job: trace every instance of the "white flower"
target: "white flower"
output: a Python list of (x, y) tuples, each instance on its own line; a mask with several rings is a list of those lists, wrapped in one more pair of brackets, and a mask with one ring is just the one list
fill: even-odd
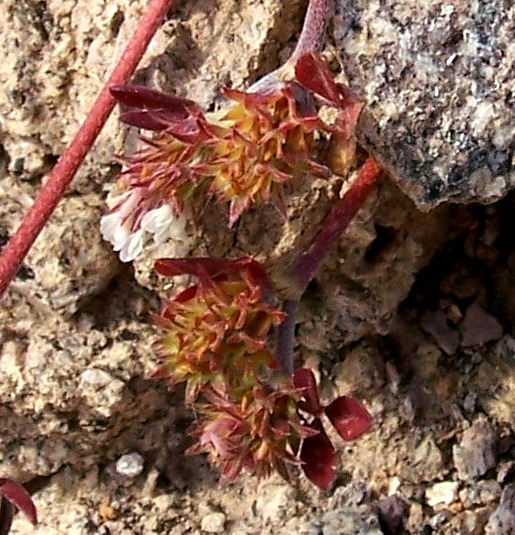
[(119, 256), (122, 262), (128, 262), (134, 260), (141, 252), (143, 245), (143, 231), (140, 229), (135, 232), (131, 232), (127, 224), (123, 222), (122, 213), (115, 211), (101, 218), (100, 228), (102, 236), (105, 240), (110, 242), (113, 246), (114, 251), (120, 252)]
[(152, 235), (155, 245), (160, 245), (170, 238), (183, 241), (185, 237), (185, 218), (177, 215), (170, 206), (166, 204), (145, 213), (137, 227), (133, 227), (137, 204), (140, 199), (140, 195), (129, 192), (110, 200), (110, 204), (113, 208), (112, 212), (102, 217), (100, 227), (101, 233), (104, 239), (112, 244), (114, 251), (118, 251), (121, 262), (130, 262), (140, 255), (148, 239), (147, 235)]
[(153, 240), (156, 245), (162, 244), (170, 238), (178, 240), (184, 240), (185, 228), (185, 221), (183, 217), (177, 216), (170, 205), (165, 204), (160, 207), (146, 213), (143, 217), (140, 225), (143, 230), (153, 235)]

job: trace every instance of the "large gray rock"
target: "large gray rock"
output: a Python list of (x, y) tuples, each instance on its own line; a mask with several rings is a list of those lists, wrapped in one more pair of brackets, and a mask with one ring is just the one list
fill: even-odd
[(427, 210), (446, 200), (461, 202), (494, 202), (515, 185), (514, 151), (515, 143), (515, 100), (513, 90), (515, 71), (515, 4), (510, 0), (436, 0), (429, 2), (414, 0), (337, 0), (334, 34), (337, 49), (350, 85), (364, 97), (368, 105), (359, 128), (360, 139), (381, 162), (420, 208)]

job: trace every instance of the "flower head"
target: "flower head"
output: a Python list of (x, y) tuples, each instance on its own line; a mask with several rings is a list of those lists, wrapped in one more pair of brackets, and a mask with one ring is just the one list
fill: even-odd
[(182, 274), (193, 274), (199, 281), (165, 302), (161, 314), (155, 318), (161, 333), (156, 349), (162, 363), (155, 375), (167, 378), (171, 384), (186, 382), (187, 402), (192, 403), (196, 398), (200, 389), (208, 382), (217, 383), (225, 388), (238, 388), (252, 383), (261, 371), (278, 367), (276, 358), (267, 347), (267, 339), (271, 328), (282, 321), (284, 315), (272, 302), (270, 288), (265, 272), (259, 264), (250, 258), (231, 260), (202, 258), (198, 259), (163, 259), (156, 262), (156, 269), (160, 274), (171, 276)]
[(278, 388), (259, 382), (239, 396), (231, 398), (227, 393), (211, 389), (204, 393), (207, 403), (199, 408), (199, 417), (192, 434), (198, 437), (198, 443), (189, 449), (189, 453), (207, 453), (212, 463), (220, 468), (222, 481), (230, 481), (236, 478), (242, 470), (247, 470), (260, 477), (267, 477), (275, 470), (288, 480), (288, 465), (300, 465), (301, 462), (296, 455), (296, 449), (301, 440), (317, 433), (302, 424), (297, 413), (297, 402), (299, 398), (299, 392), (290, 381), (285, 380)]
[[(317, 162), (315, 141), (318, 136), (332, 134), (347, 140), (361, 110), (361, 103), (347, 88), (334, 82), (327, 68), (313, 54), (306, 54), (296, 62), (294, 78), (262, 93), (223, 89), (228, 104), (215, 112), (205, 112), (192, 101), (137, 86), (112, 87), (113, 95), (122, 103), (139, 109), (122, 115), (122, 120), (131, 125), (154, 132), (152, 136), (142, 138), (144, 147), (134, 154), (121, 158), (126, 168), (121, 174), (108, 202), (111, 209), (102, 222), (104, 236), (111, 241), (125, 259), (133, 258), (142, 251), (144, 233), (154, 234), (153, 228), (143, 228), (146, 214), (165, 206), (169, 215), (160, 228), (159, 239), (165, 239), (181, 214), (196, 216), (210, 197), (229, 206), (229, 225), (233, 224), (249, 206), (269, 202), (282, 209), (286, 192), (295, 186), (299, 179), (310, 176), (328, 176), (329, 168)], [(334, 125), (327, 125), (320, 118), (315, 104), (317, 100), (338, 109), (338, 117)]]

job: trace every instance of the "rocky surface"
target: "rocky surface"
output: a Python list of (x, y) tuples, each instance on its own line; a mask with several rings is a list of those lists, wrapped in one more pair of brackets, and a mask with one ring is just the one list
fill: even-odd
[(389, 170), (400, 186), (421, 209), (428, 209), (446, 200), (461, 202), (476, 201), (490, 203), (501, 197), (515, 185), (514, 151), (515, 147), (515, 98), (513, 92), (513, 80), (515, 76), (515, 48), (512, 41), (515, 30), (515, 5), (509, 0), (494, 2), (487, 0), (439, 0), (421, 3), (416, 0), (338, 0), (334, 28), (337, 53), (350, 84), (363, 96), (369, 105), (360, 127), (360, 138)]
[[(33, 493), (42, 524), (34, 530), (19, 516), (13, 534), (128, 535), (226, 533), (230, 535), (343, 534), (439, 534), (504, 535), (513, 529), (513, 489), (515, 438), (515, 284), (515, 250), (512, 237), (513, 194), (489, 207), (445, 205), (423, 214), (387, 177), (360, 212), (306, 293), (298, 315), (297, 357), (315, 368), (325, 397), (352, 392), (366, 403), (374, 418), (374, 429), (356, 443), (339, 444), (340, 470), (334, 488), (321, 494), (300, 478), (291, 486), (275, 477), (260, 483), (248, 475), (222, 488), (205, 458), (184, 455), (191, 442), (186, 430), (194, 417), (181, 406), (181, 394), (148, 377), (156, 366), (150, 313), (159, 308), (159, 296), (171, 290), (150, 272), (150, 259), (135, 266), (122, 266), (97, 231), (107, 183), (117, 169), (111, 155), (134, 141), (113, 118), (57, 213), (37, 243), (0, 307), (0, 475), (19, 478)], [(5, 2), (6, 24), (0, 29), (5, 60), (0, 66), (1, 154), (0, 179), (0, 244), (4, 243), (31, 202), (46, 171), (79, 124), (146, 2), (119, 0)], [(306, 1), (282, 3), (278, 0), (178, 1), (153, 43), (135, 80), (190, 96), (211, 105), (222, 83), (241, 86), (274, 67), (292, 51)], [(308, 239), (342, 187), (340, 177), (308, 184), (289, 199), (287, 223), (271, 209), (248, 212), (234, 231), (221, 232), (227, 215), (208, 207), (198, 230), (155, 254), (249, 254), (268, 259), (272, 270)], [(418, 10), (409, 3), (398, 4), (395, 21), (374, 2), (351, 2), (352, 9), (334, 21), (335, 38), (350, 77), (362, 55), (344, 48), (372, 36), (396, 40), (407, 32), (394, 32), (386, 23), (413, 24)], [(437, 195), (428, 200), (428, 190), (412, 188), (409, 176), (397, 178), (400, 185), (420, 205), (435, 204), (448, 198), (493, 200), (489, 181), (480, 194), (473, 180), (453, 185), (436, 172)], [(472, 25), (453, 46), (468, 48), (483, 17), (493, 17), (484, 44), (500, 38), (500, 25), (508, 23), (510, 5), (494, 15), (486, 3), (471, 3)], [(372, 117), (381, 103), (396, 102), (390, 86), (363, 83), (362, 90), (370, 100)], [(461, 4), (449, 4), (454, 9), (433, 19), (436, 30), (448, 19), (464, 25)], [(370, 65), (391, 72), (382, 51), (401, 61), (388, 46), (378, 47)], [(468, 107), (455, 132), (481, 131)], [(507, 48), (494, 73), (502, 87)], [(422, 114), (418, 112), (401, 116), (406, 129)], [(342, 25), (350, 17), (357, 22), (345, 33)], [(448, 132), (435, 122), (434, 137)], [(417, 160), (405, 159), (410, 170), (417, 169)], [(421, 163), (436, 165), (431, 152)], [(459, 85), (462, 71), (447, 82)], [(440, 149), (458, 150), (451, 140)], [(435, 50), (434, 65), (444, 59)], [(512, 151), (509, 128), (504, 134)], [(468, 56), (454, 61), (465, 66)]]

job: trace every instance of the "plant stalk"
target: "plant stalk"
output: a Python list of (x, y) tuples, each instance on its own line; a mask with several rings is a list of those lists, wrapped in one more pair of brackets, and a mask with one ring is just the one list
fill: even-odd
[(152, 0), (139, 21), (135, 31), (124, 52), (75, 137), (57, 162), (16, 232), (7, 243), (0, 256), (0, 299), (21, 266), (26, 255), (63, 196), (67, 188), (99, 134), (114, 107), (115, 101), (108, 90), (111, 85), (118, 85), (127, 83), (134, 72), (155, 33), (161, 24), (163, 19), (174, 0)]
[(319, 267), (328, 253), (334, 246), (353, 218), (373, 189), (381, 173), (382, 169), (374, 158), (368, 157), (359, 171), (356, 179), (341, 199), (334, 205), (325, 219), (319, 231), (312, 239), (307, 249), (301, 252), (294, 261), (290, 270), (290, 277), (294, 282), (296, 298), (300, 297), (315, 275)]
[(374, 158), (368, 157), (358, 173), (357, 178), (344, 195), (332, 208), (326, 217), (317, 233), (312, 239), (307, 249), (299, 254), (288, 269), (284, 280), (289, 280), (288, 289), (289, 296), (285, 299), (283, 309), (286, 315), (285, 320), (278, 326), (277, 345), (277, 355), (284, 371), (291, 374), (294, 370), (295, 318), (300, 298), (313, 278), (329, 251), (335, 246), (337, 241), (370, 194), (382, 172), (381, 168)]
[(334, 9), (334, 4), (335, 0), (310, 0), (305, 17), (304, 24), (298, 41), (294, 51), (288, 62), (294, 62), (301, 56), (309, 52), (317, 53), (321, 51), (325, 42), (327, 25)]
[(275, 70), (269, 73), (250, 86), (247, 90), (247, 92), (264, 94), (273, 92), (280, 88), (284, 80), (292, 78), (296, 61), (301, 56), (310, 52), (317, 53), (322, 49), (325, 42), (327, 24), (333, 12), (335, 0), (310, 0), (308, 6), (300, 36), (294, 51), (290, 57), (285, 63)]
[(299, 301), (296, 299), (287, 300), (284, 301), (283, 311), (285, 314), (285, 318), (278, 328), (277, 345), (276, 349), (278, 358), (282, 368), (288, 375), (292, 374), (294, 370), (294, 355), (295, 333), (295, 320)]

